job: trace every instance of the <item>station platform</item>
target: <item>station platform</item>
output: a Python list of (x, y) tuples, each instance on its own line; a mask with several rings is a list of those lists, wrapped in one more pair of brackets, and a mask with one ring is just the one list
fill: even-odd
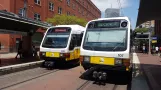
[(17, 53), (1, 53), (0, 56), (0, 67), (12, 65), (25, 63), (37, 61), (40, 61), (39, 57), (23, 58), (21, 59), (18, 57), (17, 59), (15, 58)]
[(141, 68), (143, 71), (144, 75), (145, 75), (149, 85), (151, 89), (152, 90), (161, 90), (161, 57), (158, 56), (160, 55), (145, 54), (141, 53), (137, 53), (137, 57), (138, 56), (140, 62)]

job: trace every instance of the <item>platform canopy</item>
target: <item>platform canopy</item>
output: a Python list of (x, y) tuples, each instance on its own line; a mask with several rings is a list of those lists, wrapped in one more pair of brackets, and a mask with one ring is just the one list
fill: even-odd
[(10, 32), (7, 32), (9, 33), (12, 31), (17, 32), (15, 31), (20, 32), (31, 32), (29, 31), (33, 30), (32, 32), (38, 29), (39, 28), (47, 28), (51, 26), (51, 24), (48, 24), (48, 23), (35, 20), (29, 18), (21, 17), (16, 14), (9, 12), (1, 10), (0, 13), (0, 32), (4, 32), (5, 29), (6, 31), (6, 33), (8, 29)]
[(138, 26), (143, 23), (150, 20), (161, 20), (161, 0), (140, 0), (140, 5), (138, 11), (139, 9), (138, 16), (136, 26)]

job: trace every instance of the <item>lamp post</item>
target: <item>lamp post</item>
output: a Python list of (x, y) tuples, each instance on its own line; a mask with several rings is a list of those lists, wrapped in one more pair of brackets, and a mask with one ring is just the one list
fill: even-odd
[(151, 53), (151, 32), (149, 32), (149, 56)]
[(151, 34), (153, 30), (151, 26), (149, 29), (149, 54), (151, 54)]

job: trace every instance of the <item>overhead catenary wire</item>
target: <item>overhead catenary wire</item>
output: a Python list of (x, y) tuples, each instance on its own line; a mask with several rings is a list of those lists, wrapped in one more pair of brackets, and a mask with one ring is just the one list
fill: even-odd
[(121, 12), (122, 10), (122, 14), (124, 17), (124, 11), (123, 13), (122, 6), (120, 0), (117, 0), (120, 11)]

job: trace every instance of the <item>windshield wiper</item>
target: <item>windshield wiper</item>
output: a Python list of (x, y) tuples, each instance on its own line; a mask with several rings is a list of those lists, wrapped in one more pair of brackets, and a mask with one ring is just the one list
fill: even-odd
[(112, 50), (113, 51), (121, 44), (123, 43), (120, 43), (116, 45)]
[(119, 45), (124, 43), (125, 38), (124, 37), (123, 41), (118, 44), (116, 44), (116, 46), (111, 50), (114, 51)]

